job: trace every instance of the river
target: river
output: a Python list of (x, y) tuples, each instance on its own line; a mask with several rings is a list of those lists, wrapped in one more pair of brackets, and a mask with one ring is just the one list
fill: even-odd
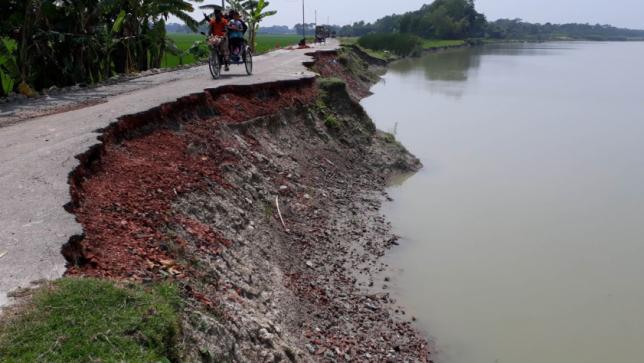
[(402, 239), (386, 260), (397, 271), (391, 278), (395, 293), (438, 347), (437, 363), (631, 363), (644, 361), (641, 348), (644, 343), (644, 65), (644, 43), (570, 43), (499, 45), (449, 51), (394, 63), (363, 105), (380, 129), (391, 131), (426, 167), (388, 190), (394, 201), (385, 205), (385, 213)]

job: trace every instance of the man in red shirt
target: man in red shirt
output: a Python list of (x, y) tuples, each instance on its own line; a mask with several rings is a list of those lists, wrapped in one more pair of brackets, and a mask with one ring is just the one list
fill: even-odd
[(228, 21), (224, 18), (221, 10), (217, 9), (215, 12), (215, 19), (206, 17), (210, 25), (210, 35), (217, 38), (219, 42), (219, 52), (224, 56), (225, 70), (228, 71), (229, 69), (229, 50), (227, 32)]

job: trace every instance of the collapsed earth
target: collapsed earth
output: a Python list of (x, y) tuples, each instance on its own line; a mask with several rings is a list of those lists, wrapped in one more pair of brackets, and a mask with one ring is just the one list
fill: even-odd
[[(378, 78), (379, 66), (372, 65), (368, 57), (347, 48), (336, 51), (315, 53), (310, 68), (320, 74), (318, 78), (244, 86), (226, 86), (194, 94), (138, 114), (124, 116), (101, 132), (101, 143), (79, 156), (80, 164), (69, 177), (71, 201), (65, 208), (82, 224), (84, 233), (71, 239), (61, 250), (68, 262), (65, 281), (105, 279), (119, 286), (130, 284), (152, 289), (160, 284), (171, 284), (182, 301), (176, 305), (176, 326), (163, 331), (157, 354), (170, 361), (268, 361), (430, 361), (430, 345), (389, 293), (379, 273), (387, 268), (380, 259), (397, 240), (380, 210), (389, 178), (418, 170), (421, 163), (389, 134), (377, 130), (358, 102)], [(11, 341), (19, 338), (8, 323), (1, 336), (3, 354), (21, 354)], [(9, 310), (6, 319), (19, 321), (35, 298), (27, 292), (23, 303)], [(145, 350), (150, 344), (139, 331), (111, 332), (129, 336)], [(63, 347), (42, 353), (56, 361)], [(55, 282), (45, 288), (50, 292), (59, 288)]]

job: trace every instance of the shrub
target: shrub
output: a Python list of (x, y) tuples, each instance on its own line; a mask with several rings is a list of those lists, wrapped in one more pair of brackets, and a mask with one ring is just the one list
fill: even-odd
[(327, 114), (325, 118), (325, 124), (329, 129), (338, 130), (339, 130), (341, 126), (340, 122), (335, 115), (331, 114)]

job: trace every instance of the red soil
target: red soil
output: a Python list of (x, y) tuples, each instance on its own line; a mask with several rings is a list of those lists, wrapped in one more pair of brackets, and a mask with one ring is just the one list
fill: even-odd
[(179, 195), (206, 188), (235, 188), (220, 180), (219, 171), (223, 164), (237, 163), (234, 155), (226, 151), (227, 141), (216, 138), (213, 130), (223, 123), (238, 123), (258, 117), (273, 114), (279, 110), (298, 104), (309, 104), (317, 96), (312, 82), (268, 85), (257, 87), (228, 87), (185, 98), (176, 103), (161, 106), (141, 114), (125, 117), (104, 132), (102, 145), (79, 157), (81, 164), (71, 176), (72, 211), (83, 226), (85, 233), (83, 239), (70, 242), (64, 252), (70, 263), (67, 274), (139, 280), (157, 278), (159, 268), (180, 275), (183, 267), (175, 265), (172, 246), (180, 246), (186, 242), (177, 237), (168, 237), (165, 232), (170, 225), (179, 225), (202, 244), (198, 248), (213, 252), (222, 251), (229, 243), (208, 227), (188, 217), (171, 214), (171, 204)]

